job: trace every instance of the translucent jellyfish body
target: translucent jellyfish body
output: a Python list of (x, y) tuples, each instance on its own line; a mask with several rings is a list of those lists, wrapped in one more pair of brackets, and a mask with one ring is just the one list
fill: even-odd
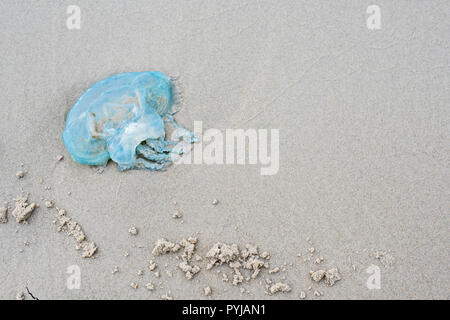
[(194, 134), (176, 123), (173, 117), (174, 93), (174, 86), (171, 78), (158, 71), (145, 71), (114, 75), (96, 83), (84, 92), (68, 113), (65, 129), (63, 133), (63, 141), (68, 151), (76, 162), (87, 165), (105, 165), (111, 159), (118, 164), (120, 170), (137, 169), (162, 170), (171, 163), (173, 148), (179, 140), (165, 140), (165, 123), (171, 123), (178, 132), (178, 136), (191, 143), (195, 140)]

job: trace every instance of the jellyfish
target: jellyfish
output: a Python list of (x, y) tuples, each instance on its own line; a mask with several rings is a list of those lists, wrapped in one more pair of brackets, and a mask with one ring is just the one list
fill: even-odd
[[(174, 148), (181, 141), (192, 143), (197, 139), (194, 133), (178, 124), (173, 117), (177, 111), (173, 111), (175, 90), (173, 79), (158, 71), (144, 71), (140, 72), (123, 73), (111, 76), (94, 84), (83, 93), (70, 110), (67, 116), (65, 129), (62, 136), (64, 144), (74, 160), (84, 165), (99, 166), (105, 166), (110, 159), (118, 164), (119, 170), (144, 169), (155, 171), (163, 170), (173, 162), (174, 153), (183, 153), (183, 148)], [(171, 140), (166, 140), (165, 124), (171, 124), (175, 130)]]

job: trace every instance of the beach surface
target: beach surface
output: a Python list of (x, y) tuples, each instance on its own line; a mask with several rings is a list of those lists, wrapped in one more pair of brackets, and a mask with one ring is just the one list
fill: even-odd
[[(5, 0), (0, 3), (0, 81), (2, 92), (0, 131), (0, 203), (9, 202), (8, 223), (0, 225), (0, 299), (13, 299), (27, 287), (38, 299), (158, 299), (169, 293), (175, 299), (298, 299), (303, 290), (307, 299), (449, 299), (450, 135), (449, 1), (376, 1), (380, 9), (381, 29), (368, 29), (366, 9), (373, 1), (113, 1), (21, 1)], [(193, 130), (195, 121), (201, 121), (203, 130), (252, 129), (279, 130), (279, 168), (271, 175), (261, 175), (264, 164), (210, 164), (174, 165), (164, 172), (136, 171), (120, 172), (111, 161), (102, 173), (73, 161), (61, 140), (67, 113), (82, 93), (94, 83), (116, 73), (156, 69), (177, 78), (177, 84), (183, 95), (181, 111), (174, 117), (184, 126)], [(243, 249), (249, 243), (270, 254), (270, 268), (280, 267), (280, 272), (268, 275), (267, 270), (253, 280), (236, 287), (222, 280), (220, 273), (203, 268), (191, 281), (180, 271), (174, 254), (154, 258), (150, 251), (160, 237), (177, 242), (194, 234), (198, 239), (197, 252), (202, 256), (217, 242), (236, 244)], [(42, 199), (52, 200), (79, 224), (99, 249), (92, 258), (83, 259), (72, 238), (56, 231), (55, 210), (46, 208)], [(12, 214), (15, 196), (29, 192), (28, 201), (40, 204), (25, 225), (17, 224)], [(310, 271), (338, 267), (342, 279), (331, 287), (310, 281)], [(289, 284), (291, 292), (266, 295), (265, 282), (267, 278)], [(80, 7), (80, 29), (69, 29), (66, 22), (74, 12), (66, 9), (72, 4)], [(159, 279), (147, 268), (150, 258), (158, 264)], [(373, 287), (374, 272), (379, 275), (379, 289)], [(71, 282), (79, 270), (79, 287)], [(151, 281), (156, 288), (151, 292), (144, 287)], [(210, 296), (203, 295), (207, 285), (213, 290)], [(15, 176), (20, 169), (26, 174), (20, 180)], [(127, 231), (133, 226), (137, 228), (136, 236)], [(171, 217), (178, 210), (183, 218)], [(25, 291), (26, 300), (33, 298)]]

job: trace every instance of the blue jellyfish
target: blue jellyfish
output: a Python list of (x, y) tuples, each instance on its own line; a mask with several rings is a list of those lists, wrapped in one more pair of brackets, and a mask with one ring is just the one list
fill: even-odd
[[(87, 165), (105, 165), (111, 159), (118, 164), (120, 170), (138, 169), (163, 170), (172, 162), (174, 148), (180, 140), (190, 143), (197, 141), (194, 133), (177, 124), (173, 118), (174, 112), (172, 108), (174, 104), (174, 85), (172, 79), (161, 72), (153, 71), (145, 71), (119, 74), (109, 77), (96, 83), (86, 90), (69, 111), (63, 136), (63, 141), (68, 151), (75, 161)], [(172, 124), (178, 133), (174, 140), (165, 140), (165, 123)]]

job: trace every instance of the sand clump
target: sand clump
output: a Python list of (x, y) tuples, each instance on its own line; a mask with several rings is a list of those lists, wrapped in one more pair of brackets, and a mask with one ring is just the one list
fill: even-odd
[(134, 282), (131, 282), (130, 285), (130, 287), (136, 290), (136, 288), (137, 290), (139, 286), (137, 286), (139, 285)]
[(190, 280), (202, 269), (197, 265), (193, 265), (191, 262), (196, 250), (196, 246), (198, 239), (194, 237), (190, 237), (182, 240), (179, 245), (184, 248), (182, 256), (181, 254), (182, 262), (178, 266), (185, 274), (186, 278)]
[(269, 274), (274, 274), (280, 272), (280, 268), (278, 267), (276, 267), (268, 271)]
[(192, 264), (192, 261), (196, 250), (196, 246), (198, 239), (194, 237), (190, 237), (182, 240), (178, 243), (174, 243), (163, 238), (156, 241), (155, 245), (151, 253), (155, 256), (159, 256), (165, 254), (178, 252), (179, 250), (183, 248), (183, 252), (180, 257), (182, 261), (178, 264), (178, 268), (184, 273), (186, 278), (190, 281), (201, 270), (200, 266)]
[(280, 282), (278, 282), (274, 284), (270, 286), (269, 285), (268, 291), (270, 295), (280, 292), (286, 293), (291, 291), (292, 290), (290, 286), (288, 284)]
[(44, 204), (45, 204), (46, 208), (53, 208), (54, 206), (54, 202), (49, 200), (46, 200)]
[(7, 223), (8, 219), (7, 216), (8, 210), (7, 203), (4, 203), (4, 205), (0, 207), (0, 223), (4, 224)]
[(175, 219), (181, 219), (183, 216), (180, 212), (176, 211), (176, 212), (172, 214), (172, 218)]
[(150, 271), (154, 271), (156, 269), (157, 265), (153, 260), (150, 260), (149, 263), (148, 267)]
[(325, 273), (325, 282), (327, 285), (328, 286), (333, 286), (336, 282), (341, 280), (342, 279), (340, 274), (337, 268), (335, 267), (330, 269)]
[(17, 300), (25, 300), (25, 296), (24, 292), (19, 292), (18, 294), (17, 292), (16, 299)]
[[(176, 258), (182, 261), (178, 264), (178, 268), (184, 273), (186, 278), (190, 280), (203, 269), (198, 265), (194, 264), (194, 261), (199, 261), (206, 260), (205, 270), (210, 270), (216, 267), (222, 266), (226, 266), (232, 270), (231, 279), (224, 271), (222, 274), (222, 281), (229, 282), (234, 286), (240, 286), (244, 281), (247, 282), (256, 279), (263, 269), (269, 269), (269, 264), (270, 254), (266, 252), (259, 254), (258, 246), (248, 243), (242, 251), (236, 244), (228, 244), (220, 242), (215, 243), (207, 252), (204, 257), (196, 253), (196, 249), (198, 240), (196, 237), (190, 237), (182, 240), (178, 243), (170, 241), (164, 238), (157, 240), (152, 250), (153, 256), (160, 256), (166, 254), (176, 253), (182, 251), (181, 255)], [(288, 284), (281, 282), (273, 283), (269, 281), (266, 287), (268, 294), (286, 293), (292, 290)], [(205, 297), (212, 294), (212, 289), (208, 286), (203, 288)], [(270, 270), (270, 274), (277, 273), (281, 271), (279, 267)], [(157, 265), (151, 260), (149, 267), (153, 270)]]
[(204, 296), (211, 296), (212, 292), (212, 291), (211, 287), (208, 286), (204, 288), (203, 293), (204, 291)]
[(386, 251), (377, 250), (379, 251), (375, 251), (373, 255), (375, 259), (379, 260), (383, 267), (388, 268), (394, 265), (395, 261), (395, 257), (388, 252)]
[(152, 255), (157, 256), (162, 255), (168, 253), (174, 253), (178, 251), (181, 247), (180, 245), (169, 241), (163, 238), (162, 238), (158, 240), (157, 241), (152, 251)]
[(25, 172), (21, 170), (16, 173), (16, 177), (17, 179), (21, 179), (25, 176)]
[(128, 233), (130, 233), (132, 235), (137, 235), (138, 232), (136, 227), (133, 226), (128, 229)]
[(326, 271), (324, 270), (311, 271), (310, 274), (311, 279), (315, 282), (319, 282), (323, 279), (327, 286), (332, 286), (338, 281), (342, 279), (340, 274), (337, 268), (335, 267), (334, 267)]
[(323, 293), (316, 290), (315, 290), (313, 294), (315, 297), (319, 297), (323, 295)]
[(145, 286), (148, 291), (152, 291), (154, 290), (154, 286), (153, 283), (150, 282), (145, 285)]
[(322, 270), (319, 270), (315, 271), (311, 271), (310, 274), (311, 279), (315, 282), (318, 282), (323, 279), (324, 276), (326, 271)]
[(229, 245), (218, 242), (207, 252), (206, 257), (209, 261), (206, 268), (208, 270), (212, 269), (215, 266), (226, 265), (233, 270), (233, 276), (232, 285), (236, 286), (240, 284), (244, 281), (243, 270), (250, 270), (251, 274), (250, 277), (245, 278), (246, 281), (250, 281), (251, 279), (255, 279), (263, 268), (268, 268), (269, 266), (267, 260), (269, 256), (265, 259), (260, 257), (257, 246), (251, 244), (247, 244), (245, 250), (244, 248), (241, 252), (236, 244)]
[(164, 300), (173, 300), (173, 296), (172, 298), (171, 293), (170, 290), (168, 293), (161, 296), (161, 299)]
[(55, 223), (59, 224), (58, 228), (58, 232), (64, 231), (68, 235), (74, 238), (77, 242), (76, 249), (78, 250), (82, 250), (82, 258), (89, 258), (93, 256), (97, 251), (97, 247), (94, 242), (89, 242), (82, 228), (78, 223), (67, 216), (65, 210), (56, 208), (57, 212)]
[(209, 260), (207, 267), (208, 270), (212, 269), (216, 265), (228, 264), (238, 259), (240, 253), (237, 245), (235, 244), (229, 245), (218, 242), (207, 252), (206, 256)]
[(12, 215), (16, 218), (16, 222), (19, 223), (27, 223), (28, 218), (30, 217), (33, 212), (38, 206), (35, 202), (30, 204), (29, 205), (27, 197), (21, 196), (19, 196), (14, 199), (15, 203), (15, 207), (12, 213)]

